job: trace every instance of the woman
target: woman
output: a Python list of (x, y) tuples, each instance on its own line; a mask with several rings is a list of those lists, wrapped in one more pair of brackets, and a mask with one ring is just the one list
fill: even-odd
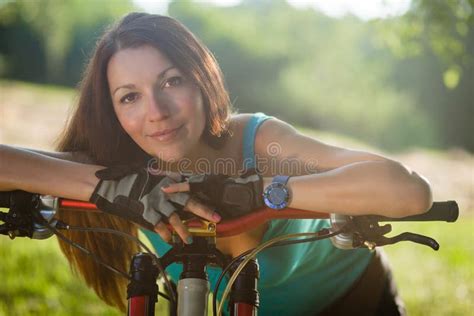
[[(216, 178), (195, 176), (203, 173), (202, 161), (212, 169), (222, 160), (231, 161), (234, 167), (223, 170), (203, 170), (207, 173), (219, 173), (229, 177), (243, 179), (257, 198), (248, 205), (251, 210), (264, 204), (261, 192), (270, 190), (271, 181), (278, 181), (292, 193), (282, 198), (289, 207), (354, 215), (379, 214), (396, 217), (421, 213), (430, 208), (432, 201), (430, 187), (426, 180), (399, 163), (375, 154), (330, 146), (299, 133), (289, 124), (262, 114), (232, 114), (228, 95), (225, 89), (221, 72), (211, 53), (182, 25), (172, 18), (142, 13), (131, 13), (108, 30), (99, 41), (82, 80), (78, 105), (58, 147), (58, 152), (45, 152), (0, 146), (0, 191), (17, 189), (98, 203), (105, 212), (116, 213), (119, 208), (130, 220), (106, 214), (60, 214), (69, 224), (113, 227), (136, 235), (139, 224), (156, 232), (145, 232), (159, 253), (167, 249), (171, 234), (163, 223), (165, 216), (185, 243), (192, 243), (192, 238), (175, 211), (176, 202), (188, 211), (209, 220), (218, 222), (225, 213), (236, 210), (214, 202), (222, 197), (210, 197), (209, 181)], [(267, 251), (258, 257), (261, 267), (260, 291), (263, 304), (260, 309), (261, 314), (333, 314), (351, 312), (382, 314), (402, 312), (388, 271), (379, 255), (365, 250), (341, 251), (325, 241)], [(125, 310), (123, 281), (61, 241), (61, 248), (71, 264), (104, 301)], [(224, 253), (235, 256), (277, 235), (319, 229), (328, 225), (324, 220), (278, 220), (238, 236), (218, 239), (217, 246)], [(123, 270), (127, 269), (130, 256), (137, 250), (135, 245), (104, 234), (69, 233), (69, 237), (101, 256), (106, 261)], [(193, 173), (189, 181), (177, 181), (165, 176), (152, 176), (138, 167), (151, 160), (159, 163), (159, 171)], [(209, 195), (206, 203), (194, 196), (199, 191)], [(282, 172), (288, 161), (292, 161), (291, 170)], [(175, 266), (169, 273), (174, 277), (180, 272)], [(215, 281), (216, 271), (210, 271), (211, 281)], [(267, 199), (266, 204), (276, 208), (275, 202)], [(243, 175), (241, 166), (250, 171)]]

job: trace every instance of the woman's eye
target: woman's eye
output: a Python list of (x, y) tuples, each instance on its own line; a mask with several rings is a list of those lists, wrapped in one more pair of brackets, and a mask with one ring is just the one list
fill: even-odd
[(165, 88), (169, 87), (173, 87), (178, 86), (182, 83), (183, 80), (182, 77), (178, 76), (175, 76), (170, 78), (165, 81), (164, 86)]
[(127, 94), (120, 99), (120, 103), (125, 104), (133, 103), (138, 97), (138, 94), (136, 93), (130, 93), (128, 94)]

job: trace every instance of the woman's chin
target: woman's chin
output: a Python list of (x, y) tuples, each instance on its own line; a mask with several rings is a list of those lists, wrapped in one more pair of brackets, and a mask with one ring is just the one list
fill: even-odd
[(171, 167), (179, 162), (186, 160), (186, 156), (184, 152), (175, 152), (171, 153), (163, 152), (155, 152), (150, 154), (152, 155), (152, 156), (160, 161), (165, 164), (166, 164), (167, 167)]

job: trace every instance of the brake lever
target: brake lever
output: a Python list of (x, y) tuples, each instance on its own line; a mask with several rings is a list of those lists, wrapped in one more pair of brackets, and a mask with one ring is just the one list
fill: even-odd
[(0, 234), (7, 235), (12, 239), (19, 237), (26, 237), (32, 239), (45, 239), (51, 237), (54, 233), (49, 229), (48, 225), (55, 227), (58, 222), (54, 217), (58, 208), (57, 199), (50, 196), (43, 196), (26, 192), (20, 192), (16, 201), (12, 204), (7, 213), (0, 212), (0, 220), (5, 224), (0, 225)]
[(8, 213), (1, 212), (1, 221), (5, 223), (0, 226), (0, 234), (9, 236), (10, 239), (14, 239), (16, 237), (25, 237), (32, 238), (33, 234), (34, 225), (30, 214), (23, 214), (14, 209), (11, 208)]
[(382, 246), (397, 243), (401, 241), (409, 241), (427, 246), (431, 248), (436, 251), (439, 250), (440, 245), (436, 240), (427, 236), (409, 232), (405, 232), (393, 237), (388, 237), (380, 236), (377, 240), (373, 241), (376, 246)]
[(351, 217), (351, 220), (349, 228), (352, 230), (352, 244), (354, 248), (365, 247), (372, 250), (377, 246), (381, 246), (390, 243), (390, 238), (383, 236), (387, 234), (393, 230), (391, 224), (387, 224), (380, 226), (378, 222), (366, 216), (359, 216), (357, 217)]
[(10, 233), (11, 229), (5, 224), (0, 224), (0, 235), (6, 235), (10, 236)]
[(383, 236), (392, 231), (391, 225), (387, 224), (380, 226), (377, 220), (369, 216), (344, 216), (333, 214), (331, 214), (331, 222), (334, 229), (340, 228), (344, 227), (344, 231), (340, 234), (331, 238), (332, 241), (335, 246), (342, 249), (350, 249), (364, 247), (372, 250), (378, 246), (383, 246), (397, 243), (403, 241), (409, 241), (430, 247), (434, 250), (438, 250), (440, 246), (437, 241), (430, 237), (414, 233), (405, 232), (393, 237), (389, 237)]

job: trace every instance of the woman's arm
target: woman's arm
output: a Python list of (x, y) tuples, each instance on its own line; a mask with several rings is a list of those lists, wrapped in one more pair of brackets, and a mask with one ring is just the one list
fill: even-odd
[[(18, 189), (42, 194), (46, 194), (85, 201), (89, 200), (92, 193), (99, 180), (95, 177), (95, 172), (103, 167), (96, 165), (84, 164), (52, 157), (28, 150), (4, 145), (0, 145), (0, 191), (14, 190)], [(71, 161), (76, 157), (71, 154)]]
[[(20, 190), (78, 200), (89, 201), (99, 181), (95, 174), (99, 170), (104, 169), (104, 166), (80, 163), (63, 159), (78, 160), (88, 160), (85, 155), (78, 153), (62, 153), (48, 152), (40, 153), (34, 150), (21, 149), (0, 144), (0, 191)], [(219, 221), (214, 211), (205, 205), (190, 198), (183, 208), (208, 220)], [(168, 218), (169, 222), (184, 241), (189, 241), (190, 234), (175, 211)], [(160, 234), (164, 240), (170, 240), (171, 236), (164, 222), (158, 222), (154, 229)], [(103, 189), (103, 194), (119, 194), (123, 186), (110, 184)], [(161, 201), (161, 198), (156, 198), (152, 201)], [(126, 182), (125, 186), (134, 184)], [(158, 191), (153, 194), (164, 194)]]
[[(432, 204), (432, 195), (430, 186), (427, 180), (398, 162), (372, 153), (351, 150), (327, 145), (299, 133), (292, 127), (286, 123), (279, 120), (272, 119), (265, 122), (260, 128), (256, 136), (255, 151), (260, 159), (271, 161), (276, 167), (271, 174), (289, 174), (296, 175), (289, 179), (289, 186), (292, 192), (292, 199), (289, 206), (293, 208), (346, 214), (351, 215), (376, 214), (398, 217), (422, 213), (428, 210)], [(271, 151), (271, 145), (280, 149), (278, 155)], [(265, 177), (264, 186), (268, 185), (271, 181), (271, 177)], [(288, 166), (298, 169), (288, 172)], [(298, 164), (290, 163), (297, 160)]]
[(77, 151), (75, 152), (64, 152), (48, 151), (36, 149), (20, 147), (14, 147), (14, 148), (22, 150), (40, 154), (50, 157), (59, 159), (82, 163), (90, 164), (94, 164), (92, 160), (85, 153)]

